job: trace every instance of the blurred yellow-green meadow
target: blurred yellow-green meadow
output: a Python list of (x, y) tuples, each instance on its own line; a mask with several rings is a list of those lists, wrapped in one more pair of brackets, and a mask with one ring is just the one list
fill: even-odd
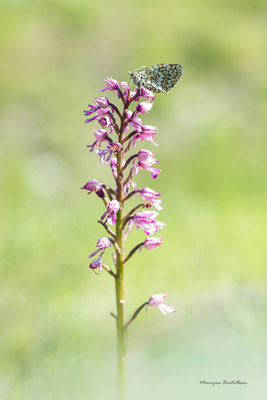
[[(177, 86), (167, 95), (158, 94), (151, 113), (143, 118), (144, 123), (158, 126), (157, 149), (150, 143), (144, 147), (156, 153), (162, 173), (154, 182), (148, 172), (140, 173), (135, 181), (139, 187), (148, 186), (162, 193), (163, 209), (159, 219), (167, 223), (162, 233), (164, 244), (153, 251), (144, 250), (127, 263), (127, 315), (131, 313), (153, 293), (168, 293), (167, 303), (175, 305), (177, 312), (166, 317), (155, 308), (141, 314), (131, 327), (128, 336), (128, 399), (224, 399), (261, 400), (267, 398), (267, 210), (266, 206), (267, 100), (266, 64), (267, 60), (267, 3), (263, 0), (113, 1), (1, 0), (0, 27), (1, 56), (0, 71), (1, 187), (0, 298), (1, 320), (0, 351), (0, 398), (4, 400), (47, 400), (116, 399), (116, 341), (114, 320), (108, 313), (115, 312), (114, 283), (105, 270), (98, 276), (88, 269), (88, 257), (105, 230), (95, 221), (104, 211), (103, 205), (95, 195), (88, 196), (80, 189), (90, 178), (112, 184), (110, 172), (85, 145), (93, 143), (93, 131), (98, 125), (87, 125), (82, 112), (103, 87), (106, 76), (129, 82), (128, 70), (160, 63), (178, 63), (184, 66), (184, 74)], [(133, 230), (131, 245), (144, 240), (144, 232)], [(222, 383), (214, 386), (200, 381)], [(239, 380), (246, 383), (224, 384)], [(111, 264), (109, 253), (104, 259)]]

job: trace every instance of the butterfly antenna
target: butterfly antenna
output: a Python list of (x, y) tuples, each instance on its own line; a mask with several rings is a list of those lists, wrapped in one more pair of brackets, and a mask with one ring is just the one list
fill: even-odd
[(142, 66), (134, 70), (133, 72), (135, 72), (144, 68), (146, 68), (145, 64), (144, 66)]

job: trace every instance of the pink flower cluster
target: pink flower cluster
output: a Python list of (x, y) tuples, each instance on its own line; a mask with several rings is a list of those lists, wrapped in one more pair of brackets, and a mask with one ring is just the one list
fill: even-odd
[[(97, 249), (89, 257), (98, 256), (90, 263), (89, 268), (102, 270), (102, 256), (108, 247), (113, 246), (118, 251), (116, 240), (118, 232), (121, 230), (124, 242), (133, 226), (140, 227), (147, 236), (145, 240), (135, 247), (125, 259), (126, 263), (138, 248), (140, 252), (144, 248), (150, 251), (162, 244), (162, 238), (152, 237), (163, 228), (164, 224), (156, 219), (162, 207), (160, 198), (161, 194), (148, 187), (138, 189), (132, 178), (143, 170), (147, 170), (155, 180), (162, 171), (154, 166), (159, 162), (155, 157), (155, 152), (145, 149), (135, 150), (139, 143), (149, 142), (156, 146), (154, 139), (159, 130), (154, 126), (144, 124), (139, 114), (146, 114), (152, 109), (155, 96), (152, 92), (142, 87), (131, 92), (127, 82), (119, 82), (109, 77), (105, 82), (105, 88), (99, 92), (114, 91), (123, 104), (123, 112), (106, 97), (98, 97), (93, 99), (95, 105), (88, 105), (88, 109), (84, 111), (86, 124), (95, 120), (101, 126), (94, 130), (94, 141), (86, 147), (99, 156), (101, 164), (108, 164), (116, 185), (113, 189), (95, 179), (89, 180), (82, 188), (89, 194), (93, 192), (103, 201), (105, 208), (103, 215), (99, 217), (99, 221), (109, 234), (109, 237), (103, 237), (98, 240)], [(172, 308), (162, 303), (167, 295), (153, 295), (148, 302), (148, 306), (157, 307), (165, 314), (173, 312)], [(128, 214), (124, 215), (124, 209), (125, 203), (139, 196), (142, 203), (134, 207)], [(133, 112), (129, 108), (137, 101)], [(116, 224), (116, 232), (111, 230)], [(156, 210), (147, 210), (152, 206)], [(116, 257), (113, 257), (114, 262), (116, 266)], [(133, 150), (132, 156), (127, 154)]]

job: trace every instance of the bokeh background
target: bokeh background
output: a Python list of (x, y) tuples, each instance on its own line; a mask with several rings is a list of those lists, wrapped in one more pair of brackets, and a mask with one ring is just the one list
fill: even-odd
[[(164, 245), (150, 252), (144, 250), (127, 265), (127, 310), (129, 315), (152, 294), (169, 292), (167, 304), (174, 304), (178, 312), (165, 318), (156, 308), (142, 313), (129, 332), (129, 351), (128, 374), (129, 399), (250, 399), (261, 400), (267, 397), (267, 319), (266, 268), (267, 252), (266, 165), (267, 85), (266, 75), (267, 9), (265, 0), (177, 0), (109, 1), (1, 0), (0, 26), (1, 58), (1, 106), (0, 115), (1, 137), (1, 237), (0, 248), (1, 270), (0, 295), (1, 319), (0, 350), (0, 397), (4, 400), (29, 400), (116, 399), (115, 324), (108, 312), (115, 310), (113, 279), (104, 272), (98, 276), (88, 270), (88, 255), (104, 232), (95, 219), (103, 213), (103, 206), (96, 196), (88, 196), (79, 189), (87, 180), (95, 178), (108, 184), (112, 182), (109, 172), (85, 146), (92, 143), (94, 126), (85, 124), (82, 111), (104, 85), (103, 79), (109, 76), (119, 80), (129, 80), (127, 71), (163, 62), (183, 64), (185, 70), (181, 81), (168, 96), (158, 95), (152, 110), (144, 119), (145, 123), (159, 127), (157, 155), (163, 172), (154, 182), (146, 171), (135, 179), (139, 187), (148, 186), (162, 192), (163, 207), (159, 220), (168, 222), (163, 232)], [(248, 385), (223, 385), (213, 388), (199, 381), (244, 380)], [(144, 240), (144, 233), (133, 232), (131, 244)], [(111, 264), (111, 257), (106, 255), (105, 261)], [(153, 145), (148, 143), (147, 148), (154, 151)]]

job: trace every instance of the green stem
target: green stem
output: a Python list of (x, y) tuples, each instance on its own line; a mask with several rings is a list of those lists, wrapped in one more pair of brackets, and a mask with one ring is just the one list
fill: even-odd
[(141, 242), (132, 249), (125, 259), (124, 261), (125, 265), (126, 263), (135, 253), (144, 243), (145, 242)]
[[(117, 153), (117, 199), (120, 203), (121, 207), (117, 214), (116, 223), (116, 241), (118, 248), (116, 251), (116, 267), (117, 271), (115, 280), (116, 290), (117, 318), (116, 317), (117, 331), (117, 356), (118, 378), (118, 400), (125, 400), (126, 392), (126, 350), (127, 342), (125, 322), (125, 278), (124, 255), (124, 247), (123, 232), (121, 228), (122, 221), (124, 217), (124, 190), (122, 166), (123, 164), (123, 149)], [(123, 144), (123, 126), (126, 115), (126, 108), (127, 104), (124, 105), (124, 112), (121, 121), (121, 126), (119, 134), (119, 142)]]
[(126, 326), (125, 324), (126, 328), (129, 326), (138, 315), (140, 312), (149, 302), (146, 302), (144, 303), (137, 309), (129, 320), (126, 324)]

